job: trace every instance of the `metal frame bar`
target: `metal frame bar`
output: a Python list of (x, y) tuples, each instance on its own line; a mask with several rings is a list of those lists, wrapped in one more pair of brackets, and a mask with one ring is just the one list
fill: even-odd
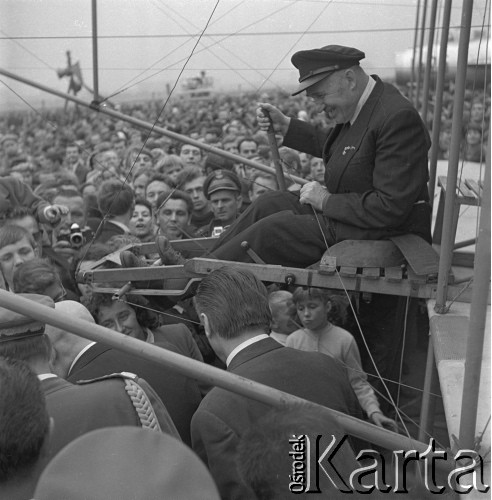
[(429, 26), (428, 46), (427, 50), (425, 71), (424, 76), (422, 112), (422, 118), (427, 127), (427, 117), (431, 75), (432, 73), (432, 62), (433, 50), (437, 11), (438, 0), (432, 0), (430, 21)]
[(429, 195), (431, 207), (433, 207), (436, 184), (437, 166), (439, 150), (439, 140), (441, 128), (442, 108), (443, 96), (447, 64), (446, 62), (452, 2), (452, 0), (445, 0), (443, 16), (439, 58), (435, 95), (436, 95), (434, 110), (432, 129), (432, 143), (429, 174)]
[[(284, 407), (288, 404), (299, 403), (313, 403), (281, 391), (167, 350), (86, 321), (76, 319), (71, 316), (1, 289), (0, 290), (0, 306), (37, 320), (45, 324), (49, 324), (93, 341), (99, 342), (149, 360), (163, 364), (183, 375), (198, 379), (275, 407)], [(428, 444), (395, 433), (337, 411), (318, 405), (314, 405), (336, 420), (347, 433), (391, 450), (414, 450), (424, 453), (428, 448)], [(443, 470), (449, 471), (454, 465), (436, 461), (436, 466), (442, 466)]]
[(482, 207), (480, 217), (474, 269), (474, 281), (475, 285), (473, 290), (466, 353), (459, 437), (460, 446), (470, 449), (474, 448), (481, 371), (487, 308), (487, 297), (490, 284), (491, 262), (491, 171), (490, 149), (491, 143), (489, 134), (484, 182), (482, 198)]
[(98, 104), (99, 98), (99, 81), (98, 58), (98, 41), (97, 18), (97, 0), (92, 0), (92, 37), (93, 59), (93, 86), (94, 102)]
[[(168, 288), (155, 290), (144, 288), (135, 288), (132, 293), (148, 295), (183, 295), (189, 287), (192, 281), (200, 280), (214, 270), (229, 265), (233, 265), (237, 268), (248, 270), (257, 276), (260, 280), (307, 286), (371, 293), (376, 293), (423, 298), (427, 299), (436, 297), (438, 293), (437, 284), (426, 281), (426, 276), (415, 275), (411, 270), (406, 270), (409, 274), (404, 278), (396, 279), (392, 276), (380, 276), (376, 279), (373, 275), (367, 275), (356, 270), (349, 275), (345, 274), (346, 269), (342, 267), (337, 274), (335, 270), (331, 272), (321, 269), (305, 269), (272, 265), (244, 263), (202, 258), (194, 258), (187, 261), (184, 266), (157, 266), (109, 269), (97, 269), (98, 262), (93, 268), (79, 273), (77, 277), (78, 281), (90, 283), (109, 283), (114, 282), (120, 284), (127, 281), (142, 282), (160, 280), (167, 282)], [(463, 291), (463, 285), (448, 286), (448, 296), (451, 301), (459, 295), (462, 302), (470, 302), (472, 292), (471, 287)], [(107, 287), (97, 287), (98, 291), (105, 293), (116, 293), (120, 288), (112, 288)], [(178, 289), (169, 289), (169, 285), (183, 285)]]
[(453, 248), (455, 236), (452, 231), (456, 207), (456, 193), (458, 170), (460, 159), (460, 151), (466, 78), (470, 32), (473, 8), (473, 0), (463, 2), (461, 28), (459, 43), (453, 113), (452, 134), (448, 170), (443, 222), (442, 241), (439, 266), (438, 289), (438, 294), (435, 307), (436, 312), (445, 313), (449, 271), (451, 267)]
[(427, 8), (428, 0), (424, 0), (422, 12), (421, 29), (420, 37), (419, 54), (418, 63), (417, 80), (416, 93), (415, 106), (418, 111), (420, 111), (421, 107), (420, 91), (421, 87), (422, 75), (422, 67), (423, 49), (425, 36), (426, 26), (426, 22)]
[[(53, 89), (0, 68), (0, 75), (10, 78), (66, 100), (74, 102), (82, 106), (112, 117), (118, 120), (122, 120), (142, 129), (169, 137), (175, 140), (192, 145), (210, 153), (213, 153), (229, 159), (237, 163), (241, 163), (276, 176), (275, 168), (250, 160), (235, 154), (230, 153), (202, 142), (198, 141), (147, 122), (131, 117), (108, 108), (105, 104), (99, 105), (96, 103), (88, 103), (83, 100), (71, 95)], [(287, 177), (298, 184), (303, 185), (309, 182), (305, 179), (289, 173)]]

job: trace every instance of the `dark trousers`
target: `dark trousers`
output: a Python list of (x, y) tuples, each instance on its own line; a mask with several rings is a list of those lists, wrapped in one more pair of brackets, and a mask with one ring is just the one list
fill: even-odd
[[(318, 213), (317, 219), (310, 205), (300, 205), (298, 193), (276, 191), (264, 194), (255, 201), (218, 240), (211, 252), (212, 256), (217, 259), (241, 262), (253, 262), (241, 246), (242, 241), (247, 241), (250, 246), (266, 263), (292, 267), (306, 267), (319, 261), (327, 248), (335, 243), (328, 220)], [(375, 374), (374, 365), (368, 352), (368, 347), (382, 377), (397, 381), (400, 367), (405, 315), (411, 322), (414, 316), (414, 301), (410, 301), (410, 306), (406, 316), (406, 298), (373, 293), (371, 302), (360, 301), (358, 315), (365, 342), (357, 328), (350, 328), (358, 344), (364, 369), (370, 374)], [(370, 377), (370, 382), (387, 397), (381, 382), (375, 377)], [(393, 398), (396, 398), (397, 384), (387, 383)], [(380, 401), (384, 410), (389, 411), (391, 407), (380, 397)], [(409, 327), (407, 335), (414, 334)], [(322, 237), (321, 226), (326, 239)]]
[(210, 252), (216, 259), (243, 262), (253, 262), (241, 246), (242, 241), (247, 241), (249, 245), (266, 263), (294, 267), (306, 267), (319, 261), (329, 245), (334, 244), (334, 239), (326, 220), (320, 213), (315, 216), (311, 205), (300, 205), (298, 193), (276, 191), (263, 194), (252, 204), (241, 215), (221, 236)]

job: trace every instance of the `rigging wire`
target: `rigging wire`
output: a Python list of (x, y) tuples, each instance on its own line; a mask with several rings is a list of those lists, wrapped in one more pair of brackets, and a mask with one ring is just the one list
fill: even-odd
[[(338, 269), (336, 269), (336, 274), (339, 280), (343, 290), (349, 302), (350, 307), (365, 347), (379, 380), (381, 381), (382, 385), (387, 393), (392, 406), (395, 411), (396, 416), (400, 421), (408, 437), (412, 437), (404, 422), (388, 387), (383, 379), (372, 354), (364, 334), (348, 292)], [(326, 252), (330, 253), (329, 247), (316, 210), (312, 206), (313, 213), (323, 237), (326, 247)]]
[(329, 6), (332, 4), (333, 0), (329, 0), (324, 6), (320, 14), (315, 17), (311, 23), (306, 29), (296, 40), (288, 49), (285, 53), (279, 60), (277, 64), (266, 79), (265, 78), (258, 90), (258, 92), (261, 90), (265, 83), (269, 81), (273, 75), (276, 70), (293, 49), (301, 40), (310, 29), (321, 17)]
[[(414, 31), (414, 27), (404, 28), (389, 27), (387, 28), (374, 28), (360, 29), (316, 30), (306, 34), (311, 36), (320, 35), (349, 34), (376, 33), (397, 33)], [(233, 37), (282, 36), (302, 35), (303, 31), (251, 32), (241, 33), (246, 27), (234, 33), (221, 32), (203, 35), (206, 38), (220, 36), (225, 39)], [(101, 35), (97, 38), (110, 40), (119, 39), (149, 39), (172, 38), (188, 38), (190, 35), (175, 33), (177, 34), (157, 34), (135, 35)], [(76, 39), (85, 40), (93, 38), (88, 35), (48, 36), (22, 36), (0, 37), (0, 40), (67, 40)], [(264, 19), (271, 17), (271, 15), (285, 8), (285, 6), (268, 15)], [(461, 25), (452, 25), (449, 29), (459, 29)], [(248, 28), (260, 21), (256, 21), (247, 26)], [(479, 25), (472, 25), (471, 28), (479, 28)], [(194, 37), (199, 36), (199, 33), (191, 35)]]
[[(123, 85), (119, 90), (135, 80), (157, 65), (160, 62), (165, 59), (188, 43), (192, 39), (188, 39), (180, 45), (171, 51), (163, 57), (154, 62), (150, 67), (146, 68), (140, 73)], [(221, 16), (216, 19), (209, 25), (210, 27), (214, 25), (223, 18), (228, 15), (234, 10), (243, 4), (247, 0), (243, 0), (228, 10)], [(160, 9), (159, 5), (154, 1), (155, 6)], [(167, 7), (175, 12), (170, 6)], [(196, 30), (199, 27), (194, 26)]]
[[(270, 18), (274, 15), (284, 10), (293, 4), (287, 4), (260, 19), (253, 22), (241, 28), (237, 31), (235, 33), (207, 35), (208, 36), (220, 36), (224, 37), (215, 42), (206, 48), (201, 49), (194, 52), (197, 54), (209, 49), (213, 46), (219, 44), (223, 41), (229, 38), (238, 34), (243, 30), (255, 25), (256, 24)], [(183, 58), (176, 62), (142, 79), (131, 85), (117, 91), (110, 95), (106, 99), (111, 98), (133, 87), (150, 79), (166, 70), (171, 69), (174, 64), (178, 64), (187, 59)], [(190, 35), (182, 35), (188, 37)]]
[[(80, 261), (82, 262), (93, 244), (104, 223), (108, 218), (111, 208), (118, 199), (123, 189), (127, 182), (136, 163), (138, 157), (142, 152), (152, 133), (157, 123), (168, 103), (172, 94), (178, 83), (179, 79), (185, 68), (188, 62), (194, 54), (195, 49), (200, 41), (201, 37), (199, 37), (181, 70), (168, 97), (164, 103), (144, 141), (139, 153), (135, 159), (126, 176), (123, 184), (105, 213), (93, 237)], [(203, 34), (205, 32), (221, 0), (217, 0), (203, 30)]]
[[(221, 57), (215, 52), (210, 51), (213, 56), (217, 58), (221, 62), (226, 65), (229, 70), (231, 70), (235, 73), (249, 85), (255, 89), (256, 85), (247, 79), (239, 72), (241, 69), (237, 70), (231, 66), (228, 62)], [(223, 45), (219, 45), (222, 49), (226, 51), (231, 55), (236, 58), (244, 64), (251, 70), (256, 72), (263, 78), (265, 77), (259, 70), (253, 67), (247, 62), (243, 59), (237, 54), (233, 52)], [(194, 24), (170, 6), (166, 6), (170, 10), (176, 15), (189, 22), (189, 23), (194, 29), (198, 29)], [(164, 13), (167, 15), (184, 31), (188, 34), (190, 34), (188, 30), (180, 23), (173, 18), (168, 13)], [(163, 12), (164, 12), (159, 5), (156, 4), (156, 7)], [(279, 89), (284, 90), (279, 85), (275, 84)], [(202, 41), (202, 45), (207, 48), (203, 42)]]

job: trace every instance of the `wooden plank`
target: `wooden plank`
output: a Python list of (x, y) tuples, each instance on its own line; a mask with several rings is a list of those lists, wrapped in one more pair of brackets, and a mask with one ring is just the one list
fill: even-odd
[(457, 185), (458, 189), (462, 196), (468, 199), (475, 200), (476, 200), (476, 196), (474, 192), (470, 189), (469, 189), (465, 181), (459, 180)]
[(423, 284), (427, 283), (427, 275), (417, 274), (415, 273), (413, 269), (409, 267), (408, 269), (407, 267), (407, 272), (408, 280), (413, 284)]
[(362, 270), (362, 277), (368, 279), (379, 279), (381, 275), (381, 269), (378, 267), (364, 267)]
[(386, 280), (390, 282), (401, 282), (403, 278), (403, 270), (401, 266), (396, 266), (398, 267), (388, 267), (384, 269), (385, 277)]
[(405, 234), (407, 235), (398, 236), (390, 238), (400, 250), (405, 257), (415, 274), (422, 275), (437, 274), (439, 269), (439, 257), (431, 245), (417, 235), (411, 234)]
[(337, 266), (356, 267), (377, 267), (396, 266), (402, 264), (405, 260), (399, 249), (390, 240), (344, 240), (330, 247), (327, 253), (331, 256), (336, 258)]
[(479, 199), (482, 197), (482, 189), (479, 185), (478, 182), (472, 179), (465, 179), (465, 183), (473, 192)]
[(356, 277), (357, 273), (357, 267), (351, 266), (341, 266), (339, 271), (339, 275), (343, 277)]

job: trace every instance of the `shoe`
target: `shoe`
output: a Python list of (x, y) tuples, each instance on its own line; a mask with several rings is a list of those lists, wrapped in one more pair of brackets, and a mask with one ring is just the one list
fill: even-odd
[(187, 260), (177, 251), (172, 247), (167, 237), (163, 235), (157, 235), (155, 239), (157, 250), (159, 254), (162, 265), (183, 265)]
[[(147, 263), (143, 260), (138, 257), (132, 252), (129, 250), (124, 250), (119, 254), (122, 267), (126, 268), (149, 267)], [(160, 289), (162, 285), (162, 280), (149, 280), (145, 281), (141, 280), (132, 280), (132, 284), (137, 288), (155, 288)]]
[(144, 262), (140, 259), (132, 252), (128, 250), (127, 250), (120, 252), (120, 254), (119, 254), (122, 267), (126, 268), (141, 267), (146, 267)]

